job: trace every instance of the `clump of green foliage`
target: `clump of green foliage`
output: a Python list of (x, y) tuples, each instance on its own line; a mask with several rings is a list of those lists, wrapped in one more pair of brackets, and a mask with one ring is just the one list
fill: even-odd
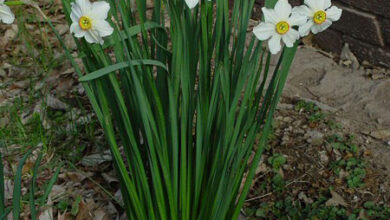
[(287, 161), (285, 157), (282, 155), (277, 153), (268, 158), (268, 163), (272, 168), (273, 172), (273, 176), (271, 180), (272, 184), (272, 188), (274, 192), (279, 193), (280, 193), (283, 191), (285, 184), (285, 182), (282, 176), (279, 172), (282, 167)]
[(364, 186), (364, 179), (366, 176), (366, 167), (365, 163), (364, 158), (361, 157), (359, 149), (357, 145), (353, 143), (354, 137), (351, 135), (346, 139), (339, 135), (335, 134), (328, 138), (328, 141), (331, 145), (333, 149), (337, 150), (344, 155), (351, 155), (347, 158), (342, 158), (336, 161), (332, 162), (331, 169), (336, 173), (334, 174), (339, 175), (342, 169), (348, 173), (347, 179), (348, 187), (353, 188), (358, 188)]
[(296, 111), (304, 111), (309, 113), (310, 114), (308, 118), (309, 122), (312, 123), (317, 123), (325, 120), (327, 114), (321, 111), (321, 110), (316, 104), (312, 102), (308, 102), (303, 100), (301, 100), (296, 103), (295, 107), (294, 107)]

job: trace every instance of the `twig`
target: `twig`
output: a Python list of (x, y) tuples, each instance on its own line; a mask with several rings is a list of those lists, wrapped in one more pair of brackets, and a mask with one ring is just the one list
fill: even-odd
[(295, 180), (289, 183), (284, 187), (286, 187), (294, 183), (310, 183), (308, 184), (312, 183), (308, 181), (297, 181)]
[(250, 199), (248, 199), (244, 202), (248, 202), (260, 199), (264, 198), (268, 196), (272, 195), (272, 192), (265, 194), (260, 196), (254, 197)]

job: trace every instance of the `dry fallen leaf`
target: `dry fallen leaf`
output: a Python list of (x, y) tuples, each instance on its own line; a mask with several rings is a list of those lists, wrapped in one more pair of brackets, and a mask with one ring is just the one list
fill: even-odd
[(47, 98), (46, 103), (47, 101), (47, 106), (55, 110), (64, 110), (68, 109), (68, 106), (64, 103), (58, 99), (51, 95), (48, 95)]
[(89, 172), (66, 172), (64, 173), (59, 175), (59, 178), (62, 179), (66, 180), (70, 180), (74, 182), (81, 182), (85, 180), (85, 179), (93, 176), (93, 173)]
[(22, 172), (23, 175), (30, 171), (34, 166), (34, 162), (36, 161), (33, 161), (29, 159), (30, 160), (27, 160), (23, 167)]
[(58, 213), (57, 220), (66, 220), (66, 210), (62, 215), (59, 211)]
[(81, 202), (79, 204), (79, 212), (77, 213), (76, 220), (92, 220), (92, 216), (91, 214), (93, 210), (95, 207), (95, 202), (94, 204), (93, 200), (85, 202), (82, 199)]
[(12, 199), (13, 195), (13, 190), (14, 186), (13, 185), (13, 181), (8, 179), (7, 178), (4, 182), (4, 188), (5, 198), (6, 200), (11, 199)]
[(41, 220), (53, 220), (54, 218), (53, 214), (53, 210), (51, 207), (47, 209), (40, 214), (38, 219)]
[(82, 158), (81, 163), (83, 166), (90, 167), (96, 167), (96, 166), (105, 162), (111, 161), (112, 159), (112, 158), (111, 154), (107, 153), (108, 154), (94, 154), (86, 156)]
[(115, 182), (119, 182), (119, 181), (116, 177), (112, 176), (107, 173), (102, 173), (103, 178), (109, 183)]
[(108, 215), (104, 210), (100, 208), (100, 209), (94, 211), (93, 215), (93, 217), (94, 215), (93, 220), (109, 220), (111, 219)]
[(349, 206), (348, 205), (343, 198), (339, 194), (332, 190), (330, 190), (330, 192), (332, 196), (333, 197), (326, 202), (326, 206), (336, 206), (340, 205), (345, 207)]
[(65, 78), (67, 79), (62, 79), (59, 83), (55, 89), (58, 95), (59, 94), (66, 93), (68, 91), (72, 88), (74, 81), (72, 78)]
[(62, 185), (53, 185), (52, 190), (49, 195), (51, 197), (54, 199), (59, 197), (60, 196), (64, 195), (66, 192), (66, 188)]

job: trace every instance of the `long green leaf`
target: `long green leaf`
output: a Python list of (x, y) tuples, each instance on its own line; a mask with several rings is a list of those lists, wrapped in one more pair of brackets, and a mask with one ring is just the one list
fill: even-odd
[(79, 81), (84, 82), (85, 82), (97, 79), (102, 77), (117, 70), (123, 69), (128, 67), (131, 66), (138, 66), (147, 65), (159, 67), (163, 69), (168, 72), (168, 71), (165, 65), (159, 61), (153, 60), (149, 60), (145, 59), (143, 60), (133, 60), (129, 62), (124, 62), (105, 67), (103, 68), (88, 74), (80, 78)]
[(43, 153), (41, 152), (35, 162), (34, 168), (33, 170), (33, 174), (30, 187), (30, 193), (29, 191), (30, 197), (29, 199), (30, 205), (31, 219), (34, 220), (38, 219), (37, 218), (37, 213), (35, 203), (35, 195), (36, 185), (36, 181), (38, 174), (39, 167), (42, 159)]
[(21, 189), (22, 177), (22, 173), (23, 167), (27, 159), (30, 155), (32, 153), (32, 149), (30, 149), (23, 157), (20, 161), (15, 175), (14, 181), (13, 200), (12, 202), (13, 206), (13, 211), (12, 209), (13, 215), (13, 219), (19, 219), (20, 214), (21, 196)]
[[(5, 183), (4, 177), (4, 173), (3, 158), (1, 152), (0, 153), (0, 213), (4, 213), (5, 211), (5, 187), (4, 183)], [(3, 146), (0, 146), (1, 147)]]

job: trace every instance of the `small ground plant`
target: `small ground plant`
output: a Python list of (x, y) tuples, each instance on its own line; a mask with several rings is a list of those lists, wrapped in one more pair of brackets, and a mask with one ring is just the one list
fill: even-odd
[(346, 139), (336, 134), (328, 138), (328, 139), (333, 149), (337, 150), (344, 154), (347, 154), (347, 156), (336, 161), (331, 165), (332, 168), (336, 174), (336, 175), (340, 175), (340, 171), (343, 170), (348, 173), (347, 180), (348, 186), (351, 188), (358, 188), (364, 185), (363, 181), (366, 176), (365, 161), (360, 156), (360, 152), (358, 146), (355, 144), (353, 144), (353, 136), (351, 135)]

